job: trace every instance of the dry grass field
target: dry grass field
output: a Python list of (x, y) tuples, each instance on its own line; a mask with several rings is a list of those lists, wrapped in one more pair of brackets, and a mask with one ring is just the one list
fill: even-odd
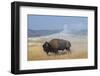
[(79, 39), (74, 39), (70, 40), (71, 42), (72, 47), (71, 48), (71, 53), (65, 52), (67, 51), (61, 52), (60, 51), (58, 55), (52, 54), (54, 53), (49, 53), (49, 55), (46, 54), (43, 50), (42, 46), (45, 41), (45, 39), (39, 39), (41, 40), (29, 41), (28, 44), (28, 61), (39, 60), (48, 60), (63, 59), (79, 59), (88, 58), (87, 43), (86, 39), (81, 40)]

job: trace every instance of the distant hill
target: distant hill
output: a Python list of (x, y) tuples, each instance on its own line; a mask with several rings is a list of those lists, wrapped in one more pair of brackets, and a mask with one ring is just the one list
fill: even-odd
[(63, 30), (34, 30), (28, 29), (28, 37), (37, 37), (49, 35), (56, 33), (58, 33), (62, 31)]
[(70, 34), (77, 35), (87, 35), (88, 34), (88, 30), (84, 29), (83, 30), (73, 31), (70, 32)]

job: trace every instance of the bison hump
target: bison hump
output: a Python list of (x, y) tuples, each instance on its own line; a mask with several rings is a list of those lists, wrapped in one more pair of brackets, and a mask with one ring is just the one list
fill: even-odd
[(53, 48), (58, 48), (59, 47), (58, 40), (56, 39), (52, 39), (49, 43), (52, 47)]

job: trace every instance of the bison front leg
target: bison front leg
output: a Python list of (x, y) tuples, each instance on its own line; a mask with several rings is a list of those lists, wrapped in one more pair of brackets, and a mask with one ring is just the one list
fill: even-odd
[(45, 53), (49, 56), (51, 56), (50, 52)]
[(47, 56), (49, 53), (50, 52), (46, 52)]

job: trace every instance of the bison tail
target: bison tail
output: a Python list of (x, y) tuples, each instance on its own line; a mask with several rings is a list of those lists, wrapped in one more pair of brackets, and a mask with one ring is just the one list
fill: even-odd
[(71, 43), (69, 42), (70, 47), (71, 47)]

